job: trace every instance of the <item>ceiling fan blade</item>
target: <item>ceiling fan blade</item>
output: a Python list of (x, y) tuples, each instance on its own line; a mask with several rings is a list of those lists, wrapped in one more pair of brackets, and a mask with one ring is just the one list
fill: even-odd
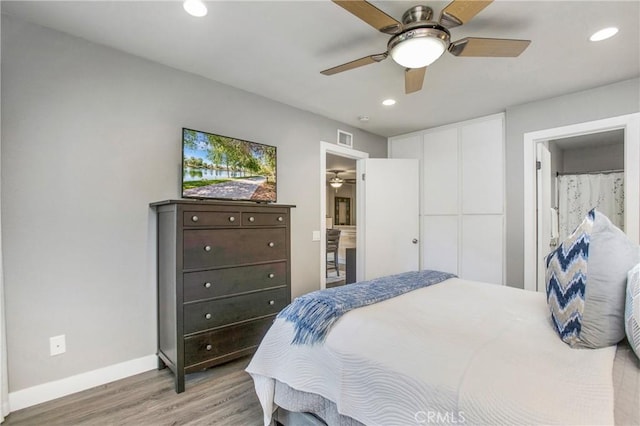
[(441, 25), (450, 28), (462, 25), (466, 23), (474, 17), (487, 6), (492, 3), (493, 0), (455, 0), (444, 8), (441, 14), (440, 21)]
[(321, 71), (321, 74), (326, 75), (331, 75), (349, 70), (366, 65), (379, 62), (387, 58), (388, 54), (389, 53), (385, 52), (384, 53), (367, 56), (332, 68)]
[(426, 70), (426, 66), (421, 68), (407, 68), (405, 71), (405, 93), (408, 94), (416, 92), (421, 90), (423, 85), (424, 78)]
[(373, 27), (382, 32), (389, 34), (398, 34), (402, 29), (402, 24), (398, 21), (381, 10), (364, 0), (334, 0), (332, 1)]
[(517, 57), (528, 47), (531, 42), (530, 40), (502, 39), (486, 38), (479, 38), (469, 37), (451, 43), (449, 47), (449, 52), (456, 56), (477, 57)]

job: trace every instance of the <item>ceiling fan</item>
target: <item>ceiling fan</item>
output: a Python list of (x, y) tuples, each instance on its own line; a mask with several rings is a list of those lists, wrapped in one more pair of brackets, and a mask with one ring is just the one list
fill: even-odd
[(332, 170), (326, 170), (327, 174), (332, 173), (335, 175), (331, 178), (326, 181), (334, 188), (340, 188), (343, 184), (347, 184), (352, 185), (356, 183), (356, 178), (343, 178), (339, 177), (339, 173), (346, 173), (349, 175), (350, 171), (344, 170), (330, 169)]
[(402, 23), (395, 19), (365, 0), (331, 0), (335, 3), (381, 32), (391, 35), (384, 53), (370, 55), (320, 72), (325, 75), (331, 75), (381, 61), (390, 56), (400, 65), (405, 68), (405, 93), (421, 91), (427, 66), (434, 62), (447, 50), (455, 56), (480, 57), (517, 57), (530, 45), (530, 40), (467, 37), (456, 41), (451, 42), (449, 29), (465, 24), (486, 7), (494, 0), (455, 0), (445, 7), (437, 21), (432, 21), (433, 11), (430, 7), (421, 5), (410, 8), (403, 14)]
[(330, 179), (328, 181), (331, 186), (336, 189), (342, 186), (345, 181), (345, 180), (339, 177), (338, 174), (342, 172), (345, 172), (345, 170), (327, 170), (327, 173), (332, 173), (336, 174)]

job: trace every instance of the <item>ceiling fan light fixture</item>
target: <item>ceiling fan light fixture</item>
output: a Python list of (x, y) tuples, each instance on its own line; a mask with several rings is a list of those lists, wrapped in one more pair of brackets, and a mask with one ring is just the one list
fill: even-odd
[(389, 42), (388, 47), (390, 54), (394, 61), (405, 68), (421, 68), (430, 65), (438, 59), (445, 51), (449, 44), (449, 35), (446, 30), (437, 28), (416, 28), (393, 37)]
[(184, 8), (186, 12), (195, 17), (202, 17), (206, 15), (208, 11), (206, 6), (202, 0), (185, 0), (183, 4), (183, 8)]
[(344, 181), (343, 179), (338, 176), (339, 171), (334, 171), (332, 172), (336, 175), (328, 181), (331, 187), (336, 188), (336, 189), (341, 187), (343, 185)]

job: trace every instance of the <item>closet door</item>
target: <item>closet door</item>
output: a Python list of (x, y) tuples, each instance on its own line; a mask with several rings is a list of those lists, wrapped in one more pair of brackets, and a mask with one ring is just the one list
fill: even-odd
[(423, 243), (422, 264), (422, 269), (432, 269), (455, 274), (459, 274), (458, 265), (458, 256), (459, 246), (458, 242), (459, 234), (458, 230), (459, 224), (459, 220), (457, 215), (424, 215), (422, 218), (422, 239)]
[[(421, 185), (421, 268), (440, 270), (458, 274), (461, 278), (504, 285), (504, 168), (504, 115), (498, 114), (487, 117), (423, 131)], [(416, 158), (420, 150), (415, 133), (389, 139), (389, 156), (396, 158)]]
[(503, 214), (504, 157), (503, 148), (503, 126), (502, 119), (494, 119), (470, 124), (462, 127), (460, 131), (460, 137), (462, 188), (462, 214)]
[(461, 230), (462, 234), (460, 256), (460, 278), (497, 284), (503, 284), (503, 215), (463, 215)]
[(484, 120), (470, 123), (460, 128), (461, 200), (460, 278), (499, 284), (504, 284), (504, 142), (503, 117), (499, 116)]
[(459, 211), (459, 182), (458, 133), (458, 129), (453, 128), (442, 131), (429, 132), (424, 135), (424, 164), (422, 188), (423, 192), (424, 207), (423, 212), (427, 215), (457, 215)]
[(423, 196), (422, 237), (422, 269), (433, 269), (458, 274), (459, 229), (459, 180), (458, 131), (455, 127), (439, 131), (424, 133), (424, 146), (422, 192)]

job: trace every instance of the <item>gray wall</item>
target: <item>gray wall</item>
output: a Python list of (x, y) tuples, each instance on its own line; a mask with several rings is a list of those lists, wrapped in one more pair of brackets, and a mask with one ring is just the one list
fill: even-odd
[(523, 192), (524, 178), (523, 174), (524, 134), (529, 132), (633, 113), (640, 111), (640, 79), (636, 78), (613, 84), (558, 97), (507, 108), (506, 113), (506, 174), (508, 178), (506, 182), (507, 208), (507, 283), (511, 286), (523, 288), (524, 254), (524, 203)]
[(624, 168), (624, 143), (595, 147), (589, 147), (574, 149), (571, 148), (563, 150), (562, 163), (562, 169), (558, 171), (565, 173), (575, 173), (612, 170), (620, 170)]
[[(1, 195), (10, 391), (17, 390), (156, 353), (155, 220), (149, 202), (179, 197), (182, 126), (209, 131), (278, 146), (278, 202), (298, 205), (292, 212), (292, 291), (295, 296), (320, 288), (319, 244), (311, 241), (312, 231), (320, 228), (319, 141), (335, 142), (338, 127), (354, 134), (354, 148), (371, 153), (371, 157), (386, 157), (386, 139), (261, 97), (70, 36), (2, 16), (2, 136)], [(49, 357), (49, 337), (65, 333), (68, 352), (57, 357)]]

